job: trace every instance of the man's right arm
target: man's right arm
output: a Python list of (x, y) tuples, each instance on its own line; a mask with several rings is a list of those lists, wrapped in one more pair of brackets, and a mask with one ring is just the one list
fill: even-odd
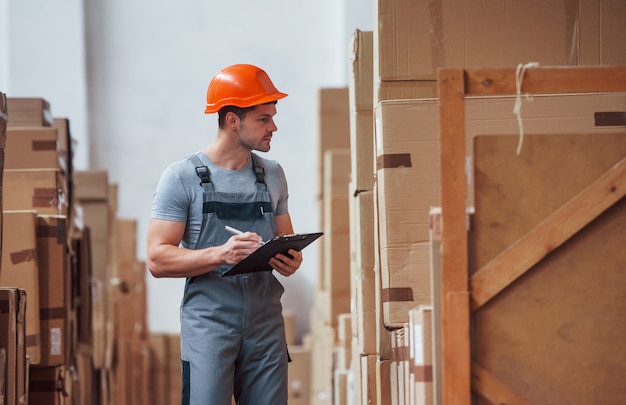
[(183, 222), (178, 222), (151, 218), (149, 224), (147, 239), (147, 265), (152, 275), (157, 278), (164, 277), (191, 277), (206, 273), (226, 264), (234, 265), (250, 254), (260, 246), (261, 240), (260, 236), (249, 232), (231, 237), (224, 245), (195, 250), (178, 247), (187, 225)]

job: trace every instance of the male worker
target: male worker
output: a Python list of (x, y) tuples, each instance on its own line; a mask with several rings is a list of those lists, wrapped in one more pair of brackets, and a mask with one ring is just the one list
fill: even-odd
[[(270, 270), (223, 277), (223, 273), (259, 248), (263, 241), (277, 235), (292, 234), (293, 230), (288, 208), (288, 193), (286, 180), (282, 167), (275, 161), (263, 158), (252, 151), (269, 152), (273, 133), (277, 130), (273, 118), (276, 113), (276, 102), (288, 95), (277, 90), (265, 71), (250, 64), (236, 64), (223, 69), (213, 77), (208, 87), (206, 113), (218, 113), (218, 134), (209, 146), (181, 161), (172, 164), (164, 170), (154, 194), (147, 239), (147, 262), (154, 277), (187, 277), (180, 310), (183, 392), (183, 405), (230, 405), (233, 394), (238, 404), (259, 405), (287, 404), (287, 371), (288, 357), (280, 299), (285, 289)], [(271, 267), (284, 276), (290, 276), (301, 266), (302, 254), (292, 248), (288, 255), (278, 254), (270, 260)], [(228, 227), (243, 231), (234, 236)]]

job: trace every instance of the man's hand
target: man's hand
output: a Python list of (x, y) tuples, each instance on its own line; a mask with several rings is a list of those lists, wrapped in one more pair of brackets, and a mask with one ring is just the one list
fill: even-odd
[(277, 271), (282, 275), (287, 277), (293, 275), (300, 266), (303, 260), (302, 256), (302, 252), (298, 251), (294, 249), (290, 249), (287, 253), (290, 255), (278, 254), (269, 260), (270, 265)]
[(225, 251), (224, 260), (226, 264), (233, 265), (237, 264), (259, 248), (262, 244), (262, 238), (258, 234), (251, 232), (244, 232), (243, 234), (231, 236), (223, 246)]

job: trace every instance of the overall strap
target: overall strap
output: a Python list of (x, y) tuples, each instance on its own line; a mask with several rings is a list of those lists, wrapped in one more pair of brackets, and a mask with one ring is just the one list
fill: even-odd
[(195, 166), (196, 173), (200, 178), (200, 184), (202, 187), (206, 183), (211, 183), (210, 178), (210, 172), (207, 166), (203, 164), (199, 157), (195, 154), (189, 156), (189, 158)]
[(258, 183), (265, 184), (265, 175), (264, 168), (261, 163), (261, 159), (254, 153), (251, 153), (252, 164), (254, 173), (256, 177), (256, 182)]

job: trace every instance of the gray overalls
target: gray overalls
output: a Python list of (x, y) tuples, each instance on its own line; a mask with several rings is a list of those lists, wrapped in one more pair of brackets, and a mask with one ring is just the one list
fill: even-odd
[[(270, 271), (264, 271), (227, 277), (221, 276), (230, 266), (222, 266), (213, 271), (187, 279), (180, 311), (183, 382), (182, 405), (230, 405), (233, 393), (238, 404), (246, 405), (281, 405), (287, 403), (287, 370), (288, 358), (280, 298), (285, 289)], [(231, 235), (224, 228), (225, 224), (244, 231), (254, 231), (266, 240), (274, 236), (275, 222), (269, 193), (264, 180), (264, 171), (252, 154), (253, 169), (257, 178), (255, 193), (230, 193), (216, 192), (210, 180), (209, 170), (196, 155), (190, 157), (204, 189), (203, 218), (201, 230), (195, 249), (224, 244)]]

